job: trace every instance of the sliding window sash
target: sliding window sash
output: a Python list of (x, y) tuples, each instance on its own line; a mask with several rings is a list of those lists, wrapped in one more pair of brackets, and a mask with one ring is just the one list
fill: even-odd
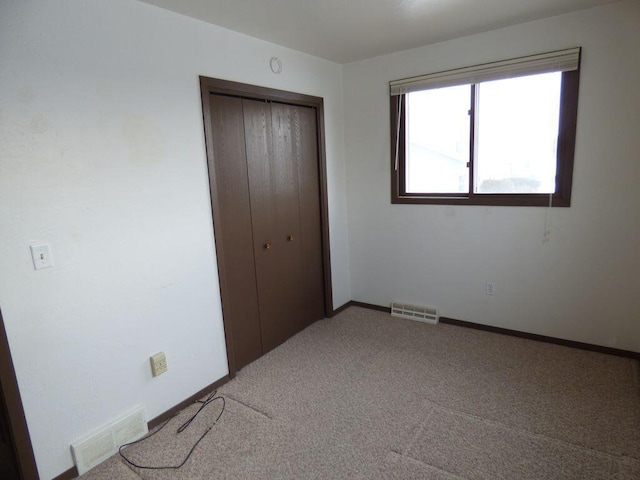
[[(581, 48), (570, 49), (452, 70), (394, 81), (390, 82), (391, 140), (391, 196), (392, 203), (419, 204), (522, 206), (540, 206), (569, 207), (571, 203), (572, 181), (575, 147), (580, 70)], [(473, 189), (474, 169), (473, 154), (470, 158), (470, 183), (469, 192), (464, 194), (452, 194), (410, 193), (406, 191), (406, 171), (405, 167), (406, 155), (406, 123), (407, 99), (405, 94), (422, 90), (468, 84), (472, 85), (488, 81), (551, 72), (563, 72), (557, 153), (556, 185), (554, 194), (476, 194)], [(473, 123), (475, 112), (475, 103), (473, 101), (471, 111)], [(472, 126), (470, 135), (475, 135), (477, 129)]]

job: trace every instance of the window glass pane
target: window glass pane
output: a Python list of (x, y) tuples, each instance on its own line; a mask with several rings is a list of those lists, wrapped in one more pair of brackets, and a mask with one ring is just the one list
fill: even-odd
[(466, 85), (415, 92), (407, 94), (406, 131), (406, 192), (411, 193), (469, 193), (469, 171), (467, 164), (469, 160), (470, 124), (469, 114), (471, 95), (471, 85)]
[(482, 83), (476, 86), (478, 108), (476, 112), (477, 130), (474, 192), (479, 193), (551, 193), (555, 192), (556, 155), (562, 74), (558, 72)]

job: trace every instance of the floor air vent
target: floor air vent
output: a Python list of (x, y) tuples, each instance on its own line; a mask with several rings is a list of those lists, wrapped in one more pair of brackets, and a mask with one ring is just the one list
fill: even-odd
[(439, 313), (437, 308), (393, 302), (391, 306), (391, 315), (397, 317), (432, 324), (437, 324), (439, 319)]
[(81, 475), (87, 471), (113, 455), (121, 445), (139, 439), (148, 432), (147, 425), (145, 421), (144, 411), (142, 405), (128, 414), (110, 423), (94, 434), (86, 437), (72, 444), (71, 449), (78, 471)]

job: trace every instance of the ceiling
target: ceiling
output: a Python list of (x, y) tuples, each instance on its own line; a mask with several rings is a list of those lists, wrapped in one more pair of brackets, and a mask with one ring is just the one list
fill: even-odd
[(141, 1), (280, 45), (340, 63), (345, 63), (409, 48), (421, 46), (524, 22), (614, 2), (615, 0), (141, 0)]

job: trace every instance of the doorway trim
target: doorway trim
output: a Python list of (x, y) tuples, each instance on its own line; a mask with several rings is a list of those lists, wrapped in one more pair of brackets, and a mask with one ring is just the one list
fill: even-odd
[(25, 480), (37, 479), (39, 478), (31, 441), (28, 429), (11, 354), (1, 311), (0, 312), (0, 383), (5, 403), (15, 457), (21, 478)]
[[(320, 213), (321, 219), (324, 296), (325, 318), (333, 315), (333, 300), (331, 278), (330, 245), (328, 207), (325, 136), (324, 123), (323, 98), (297, 93), (201, 76), (200, 83), (210, 192), (212, 213), (215, 231), (216, 218), (220, 218), (219, 201), (213, 143), (213, 132), (211, 122), (210, 94), (216, 94), (263, 101), (272, 101), (299, 106), (315, 108), (316, 115), (318, 154), (318, 167), (320, 186)], [(220, 243), (216, 242), (218, 270), (229, 372), (229, 377), (233, 378), (237, 372), (233, 342), (234, 333), (231, 325), (225, 318), (224, 312), (229, 296), (227, 273), (229, 266), (225, 265), (223, 252), (225, 247)]]

